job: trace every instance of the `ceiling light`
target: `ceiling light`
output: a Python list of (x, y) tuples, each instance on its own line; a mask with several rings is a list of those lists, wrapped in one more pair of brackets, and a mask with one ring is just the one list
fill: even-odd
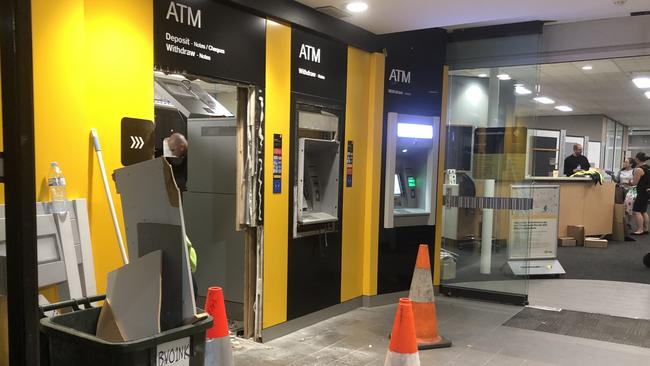
[(646, 89), (646, 88), (650, 88), (650, 77), (637, 77), (632, 80), (635, 85), (639, 88)]
[(563, 112), (570, 112), (574, 110), (571, 107), (562, 105), (563, 106), (556, 106), (555, 109), (556, 109)]
[(543, 97), (539, 97), (533, 98), (535, 101), (543, 104), (554, 104), (555, 102), (555, 101), (547, 97), (541, 96)]
[(650, 99), (650, 91), (644, 93), (647, 98)]
[(532, 91), (526, 88), (525, 88), (523, 84), (518, 84), (520, 85), (515, 85), (515, 93), (519, 95), (525, 95), (532, 94)]
[(483, 98), (485, 94), (483, 90), (477, 85), (471, 85), (465, 92), (465, 96), (471, 105), (475, 106), (478, 105)]
[(509, 80), (512, 78), (507, 74), (501, 74), (497, 75), (497, 77), (499, 80)]
[(406, 153), (409, 151), (407, 149), (403, 149), (402, 152), (402, 153)]
[(479, 76), (477, 77), (484, 78), (488, 77), (488, 74), (482, 73), (477, 75)]
[(590, 65), (584, 65), (586, 66), (582, 66), (582, 70), (591, 70), (594, 68)]
[(364, 2), (351, 2), (346, 5), (346, 9), (351, 12), (356, 13), (365, 12), (368, 8), (368, 4)]

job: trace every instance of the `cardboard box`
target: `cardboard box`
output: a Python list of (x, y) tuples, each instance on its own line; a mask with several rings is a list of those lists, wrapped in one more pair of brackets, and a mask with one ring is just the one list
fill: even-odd
[(584, 245), (585, 237), (585, 229), (583, 225), (568, 225), (567, 228), (567, 236), (576, 239), (576, 245), (578, 246), (582, 246)]
[(575, 247), (577, 242), (575, 238), (571, 237), (563, 237), (559, 238), (559, 245), (563, 247)]
[(608, 242), (606, 239), (593, 238), (589, 237), (584, 239), (584, 245), (585, 247), (594, 248), (607, 248)]

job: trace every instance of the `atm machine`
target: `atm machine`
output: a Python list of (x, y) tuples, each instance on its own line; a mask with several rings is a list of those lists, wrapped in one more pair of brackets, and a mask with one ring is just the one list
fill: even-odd
[(388, 113), (386, 146), (384, 228), (411, 226), (434, 225), (435, 220), (437, 173), (440, 117), (421, 116), (393, 113)]
[(220, 84), (214, 97), (204, 90), (201, 83), (170, 75), (155, 75), (156, 147), (161, 148), (162, 140), (174, 132), (182, 132), (188, 140), (188, 149), (185, 166), (188, 191), (183, 192), (183, 212), (188, 236), (197, 252), (198, 260), (195, 276), (199, 289), (199, 298), (207, 293), (208, 287), (217, 285), (223, 288), (225, 303), (230, 319), (243, 320), (244, 286), (244, 253), (245, 233), (237, 228), (237, 145), (238, 103), (236, 86)]
[(339, 218), (340, 163), (339, 116), (337, 111), (298, 103), (297, 110), (298, 128), (296, 177), (294, 183), (294, 207), (293, 238), (326, 233), (336, 231)]

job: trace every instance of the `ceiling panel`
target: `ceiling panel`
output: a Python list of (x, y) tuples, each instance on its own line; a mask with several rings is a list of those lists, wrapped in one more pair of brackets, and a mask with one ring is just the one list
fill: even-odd
[[(650, 75), (650, 56), (607, 60), (599, 60), (588, 62), (550, 64), (538, 66), (507, 67), (498, 69), (499, 73), (507, 73), (518, 82), (523, 83), (528, 89), (533, 90), (539, 85), (540, 94), (557, 101), (554, 105), (542, 105), (531, 100), (535, 95), (518, 96), (516, 115), (527, 116), (603, 114), (631, 127), (650, 127), (650, 99), (646, 98), (643, 90), (636, 87), (631, 80), (636, 75)], [(454, 75), (477, 76), (481, 73), (490, 73), (485, 68), (474, 70), (463, 70), (453, 73)], [(569, 105), (575, 110), (568, 113), (558, 111), (553, 108), (558, 105)], [(582, 70), (582, 65), (590, 64), (593, 70)]]
[[(437, 27), (450, 28), (473, 25), (501, 24), (535, 20), (547, 20), (568, 21), (626, 16), (633, 12), (650, 10), (650, 0), (546, 0), (542, 1), (536, 0), (419, 0), (363, 0), (370, 6), (366, 12), (342, 18), (346, 21), (378, 34)], [(333, 6), (342, 10), (352, 0), (299, 0), (298, 2), (314, 7)]]

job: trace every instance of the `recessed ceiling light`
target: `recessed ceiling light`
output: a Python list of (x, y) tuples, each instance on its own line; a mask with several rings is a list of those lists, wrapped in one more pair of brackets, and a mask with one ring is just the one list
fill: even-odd
[(497, 75), (497, 77), (499, 80), (509, 80), (512, 78), (507, 74), (501, 74)]
[(635, 85), (639, 88), (646, 89), (646, 88), (650, 88), (650, 77), (637, 77), (632, 80)]
[(582, 66), (582, 70), (591, 70), (593, 69), (592, 65), (584, 65), (586, 66)]
[(650, 91), (644, 93), (647, 98), (650, 99)]
[(477, 75), (479, 76), (477, 77), (484, 78), (488, 77), (488, 74), (482, 73)]
[(563, 112), (570, 112), (574, 110), (571, 107), (562, 105), (564, 106), (556, 106), (555, 109), (556, 109)]
[(351, 12), (356, 13), (365, 12), (368, 8), (368, 4), (364, 2), (351, 2), (346, 5), (346, 9)]
[(518, 84), (520, 85), (515, 85), (515, 93), (519, 95), (525, 95), (532, 94), (532, 91), (526, 88), (525, 88), (523, 84)]
[(541, 96), (543, 97), (540, 97), (532, 98), (536, 101), (543, 104), (554, 104), (555, 102), (555, 101), (547, 97)]

